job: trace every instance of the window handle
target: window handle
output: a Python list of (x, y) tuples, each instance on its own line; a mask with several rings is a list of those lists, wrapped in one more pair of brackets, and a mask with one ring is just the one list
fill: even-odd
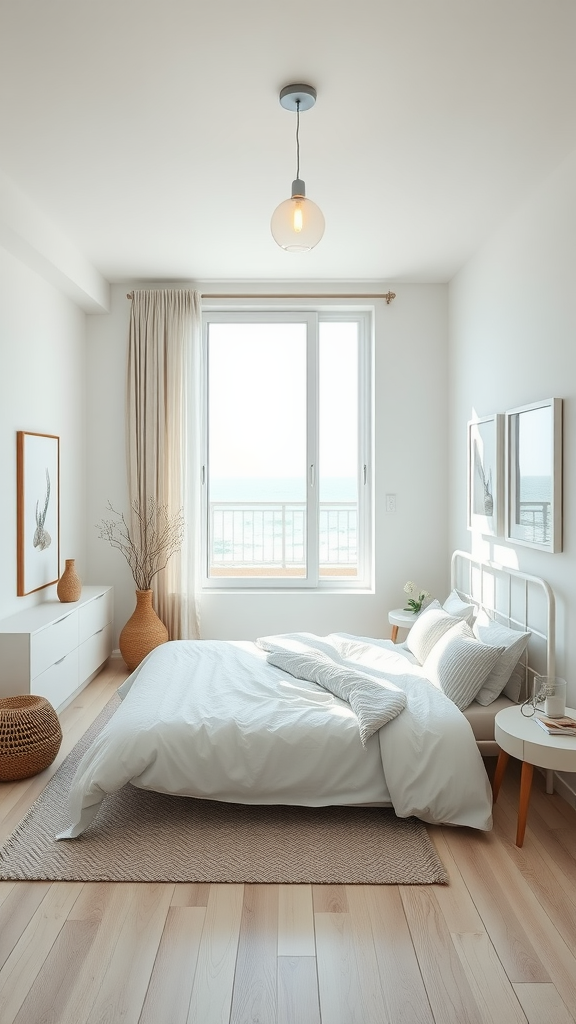
[(365, 463), (363, 466), (363, 484), (366, 485), (367, 481), (367, 467)]
[(205, 466), (202, 466), (201, 473), (201, 485), (204, 486), (205, 482)]
[(310, 466), (310, 483), (311, 487), (315, 487), (315, 467), (312, 463)]

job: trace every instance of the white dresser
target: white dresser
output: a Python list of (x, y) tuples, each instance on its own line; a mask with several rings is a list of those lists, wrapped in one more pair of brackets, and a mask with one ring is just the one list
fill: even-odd
[(113, 588), (104, 586), (83, 586), (80, 601), (62, 604), (58, 599), (44, 602), (0, 621), (0, 697), (32, 693), (45, 697), (56, 708), (63, 708), (94, 676), (112, 652)]

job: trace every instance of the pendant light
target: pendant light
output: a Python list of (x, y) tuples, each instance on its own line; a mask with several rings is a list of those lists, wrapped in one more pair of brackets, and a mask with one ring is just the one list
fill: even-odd
[(271, 219), (271, 232), (278, 245), (288, 252), (307, 252), (317, 245), (324, 233), (325, 221), (321, 209), (305, 195), (305, 183), (300, 177), (300, 158), (299, 129), (300, 113), (311, 108), (316, 101), (316, 90), (308, 85), (289, 85), (282, 89), (279, 97), (281, 105), (286, 109), (296, 112), (297, 117), (296, 134), (296, 154), (297, 158), (296, 177), (292, 183), (291, 197), (280, 204), (275, 210)]

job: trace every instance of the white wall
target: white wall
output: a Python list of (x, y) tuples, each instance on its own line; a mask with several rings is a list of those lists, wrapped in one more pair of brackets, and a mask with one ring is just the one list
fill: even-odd
[(130, 572), (122, 555), (99, 538), (96, 526), (107, 514), (107, 502), (123, 512), (128, 508), (126, 465), (125, 404), (126, 392), (126, 363), (130, 304), (126, 297), (127, 286), (113, 286), (111, 293), (111, 304), (109, 314), (87, 316), (87, 472), (87, 499), (86, 548), (90, 575), (99, 583), (105, 582), (114, 586), (115, 620), (115, 648), (117, 648), (119, 632), (135, 608), (134, 585)]
[(0, 619), (48, 598), (55, 598), (55, 586), (24, 597), (16, 597), (16, 434), (18, 430), (60, 435), (60, 551), (62, 568), (66, 558), (76, 558), (79, 574), (86, 582), (85, 533), (85, 314), (72, 302), (4, 249), (0, 247), (0, 468), (2, 482), (0, 508)]
[[(335, 629), (367, 635), (388, 636), (387, 610), (404, 602), (403, 586), (408, 578), (442, 596), (448, 584), (447, 508), (448, 504), (447, 423), (448, 398), (447, 367), (447, 288), (443, 286), (395, 286), (397, 297), (390, 306), (380, 303), (376, 315), (376, 545), (375, 594), (272, 594), (208, 592), (201, 597), (202, 636), (206, 638), (254, 638), (261, 634), (303, 629), (322, 634)], [(107, 500), (126, 508), (124, 405), (126, 353), (130, 305), (125, 296), (133, 285), (113, 286), (110, 314), (88, 317), (88, 506), (90, 513), (87, 542), (88, 562), (92, 579), (114, 584), (116, 597), (116, 635), (134, 608), (134, 586), (122, 556), (99, 540), (93, 527), (105, 514)], [(384, 494), (397, 493), (397, 514), (384, 514)], [(368, 289), (357, 283), (352, 287), (342, 285), (332, 291), (375, 291), (373, 282)], [(211, 291), (229, 291), (228, 286), (220, 285)]]
[[(555, 591), (557, 606), (557, 673), (568, 680), (568, 700), (576, 708), (576, 549), (574, 530), (576, 503), (575, 399), (576, 386), (576, 151), (454, 278), (449, 289), (450, 319), (450, 378), (451, 546), (471, 549), (472, 543), (484, 553), (547, 579)], [(552, 554), (472, 537), (466, 528), (466, 422), (475, 413), (482, 417), (553, 396), (564, 399), (564, 453), (563, 552)]]

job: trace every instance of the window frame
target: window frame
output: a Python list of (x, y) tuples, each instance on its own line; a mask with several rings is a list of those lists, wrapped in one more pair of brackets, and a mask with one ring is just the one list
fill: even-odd
[[(202, 590), (212, 591), (277, 592), (364, 592), (373, 590), (374, 562), (374, 494), (373, 490), (374, 384), (374, 312), (372, 307), (307, 305), (302, 303), (289, 307), (272, 304), (221, 306), (204, 305), (202, 319), (202, 406), (201, 497), (201, 563), (200, 582)], [(306, 423), (307, 473), (306, 497), (307, 575), (303, 577), (283, 577), (209, 576), (209, 439), (208, 434), (209, 414), (208, 403), (209, 381), (209, 324), (214, 323), (307, 323), (306, 387), (307, 399)], [(358, 550), (357, 576), (321, 578), (319, 572), (319, 503), (317, 487), (319, 444), (319, 324), (328, 321), (337, 322), (352, 321), (358, 324), (358, 499), (357, 522)]]

